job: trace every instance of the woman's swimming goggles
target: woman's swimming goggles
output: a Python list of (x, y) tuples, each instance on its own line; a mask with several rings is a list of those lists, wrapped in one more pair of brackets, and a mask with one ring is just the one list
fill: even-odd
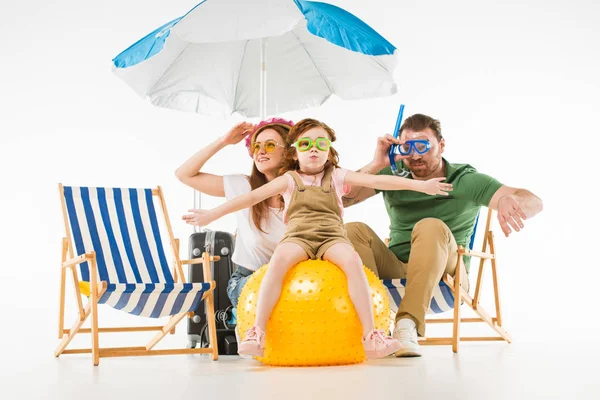
[(280, 144), (273, 140), (268, 140), (264, 142), (264, 144), (261, 142), (255, 142), (253, 143), (251, 148), (252, 150), (252, 154), (255, 154), (259, 152), (262, 147), (264, 147), (265, 152), (268, 153), (273, 153), (276, 149), (278, 147), (284, 147), (286, 146)]

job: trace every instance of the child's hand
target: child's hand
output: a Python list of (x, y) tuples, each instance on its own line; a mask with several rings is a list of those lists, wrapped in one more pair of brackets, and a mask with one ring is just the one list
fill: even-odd
[(196, 226), (205, 226), (212, 222), (216, 219), (212, 210), (192, 209), (188, 211), (192, 213), (190, 214), (183, 215), (182, 219), (188, 224)]
[(442, 195), (447, 196), (452, 189), (452, 184), (448, 183), (442, 183), (447, 178), (442, 177), (438, 178), (433, 178), (426, 181), (419, 181), (422, 183), (421, 192), (431, 195)]

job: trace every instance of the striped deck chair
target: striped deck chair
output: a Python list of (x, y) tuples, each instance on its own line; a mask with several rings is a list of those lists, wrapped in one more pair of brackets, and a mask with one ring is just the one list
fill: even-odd
[[(174, 238), (161, 188), (151, 189), (133, 189), (70, 187), (59, 185), (66, 235), (62, 241), (62, 253), (59, 328), (58, 336), (61, 341), (55, 352), (56, 358), (62, 354), (92, 353), (93, 363), (97, 367), (100, 357), (201, 353), (209, 353), (215, 361), (218, 357), (215, 320), (209, 317), (210, 348), (153, 350), (156, 344), (169, 333), (174, 333), (176, 324), (197, 308), (203, 299), (209, 315), (214, 314), (213, 290), (215, 286), (210, 274), (210, 262), (219, 259), (204, 253), (201, 259), (179, 260), (179, 241)], [(165, 325), (149, 326), (99, 328), (98, 323), (98, 304), (105, 304), (111, 307), (137, 316), (155, 318), (171, 316)], [(158, 331), (145, 347), (99, 348), (99, 334), (103, 332), (136, 332), (140, 331)], [(69, 272), (73, 277), (78, 315), (71, 329), (64, 329), (65, 295), (66, 276)], [(203, 264), (205, 283), (185, 283), (182, 264)], [(164, 227), (169, 240), (168, 246), (174, 258), (172, 270), (170, 269), (160, 231), (156, 208), (160, 208), (164, 217)], [(88, 349), (65, 349), (77, 333), (91, 333), (92, 347)], [(81, 328), (88, 317), (91, 317), (91, 328)], [(82, 294), (88, 297), (87, 304), (83, 305)]]
[[(419, 343), (426, 345), (446, 345), (451, 344), (453, 352), (458, 352), (460, 341), (485, 341), (506, 340), (509, 344), (512, 340), (510, 335), (503, 327), (498, 285), (494, 241), (491, 226), (492, 209), (488, 209), (481, 253), (473, 250), (477, 221), (468, 249), (458, 245), (458, 263), (454, 277), (447, 274), (434, 290), (428, 314), (439, 314), (450, 310), (454, 310), (454, 317), (445, 319), (436, 318), (427, 319), (426, 324), (439, 323), (453, 323), (453, 337), (439, 338), (419, 338)], [(490, 260), (491, 272), (494, 294), (496, 316), (490, 316), (482, 307), (480, 303), (483, 275), (486, 260)], [(464, 263), (463, 256), (476, 257), (480, 259), (479, 268), (476, 280), (475, 291), (472, 298), (461, 286), (462, 279), (469, 279), (469, 276), (462, 277), (460, 265)], [(382, 280), (387, 290), (392, 311), (396, 312), (404, 296), (406, 279), (395, 279), (393, 280)], [(460, 323), (486, 322), (499, 336), (469, 337), (460, 337)], [(465, 302), (480, 317), (476, 318), (461, 318), (461, 306)], [(461, 302), (455, 302), (455, 293), (459, 293)]]

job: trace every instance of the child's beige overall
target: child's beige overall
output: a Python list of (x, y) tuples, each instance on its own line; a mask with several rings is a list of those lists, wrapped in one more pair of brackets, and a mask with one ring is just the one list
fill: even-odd
[(347, 237), (341, 216), (341, 212), (335, 191), (331, 184), (331, 177), (333, 168), (327, 168), (320, 187), (306, 187), (295, 170), (287, 172), (293, 177), (295, 184), (287, 212), (287, 228), (281, 243), (292, 242), (300, 245), (311, 259), (319, 259), (332, 246), (337, 243), (346, 243), (353, 246)]

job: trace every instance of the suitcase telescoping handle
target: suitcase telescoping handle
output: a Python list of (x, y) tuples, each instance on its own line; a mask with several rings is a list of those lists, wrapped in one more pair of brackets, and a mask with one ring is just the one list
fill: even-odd
[[(194, 190), (194, 209), (200, 209), (201, 207), (201, 192), (197, 190)], [(194, 227), (193, 228), (195, 233), (197, 233), (205, 229), (194, 225)]]
[[(194, 209), (201, 209), (201, 192), (197, 190), (194, 190)], [(202, 250), (198, 248), (194, 248), (192, 251), (193, 257), (200, 257), (202, 253)], [(208, 232), (208, 230), (203, 227), (199, 227), (194, 225), (193, 229), (195, 233), (204, 232)], [(206, 241), (204, 250), (209, 252), (211, 256), (212, 254), (211, 249), (211, 245), (210, 241)], [(211, 261), (211, 265), (213, 264)]]

